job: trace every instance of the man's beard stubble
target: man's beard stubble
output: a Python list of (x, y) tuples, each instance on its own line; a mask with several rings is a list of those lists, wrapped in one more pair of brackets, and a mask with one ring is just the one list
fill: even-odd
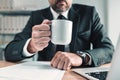
[[(52, 4), (52, 8), (58, 13), (60, 13), (64, 12), (69, 9), (69, 6), (66, 0), (56, 0), (55, 4), (53, 6)], [(66, 3), (65, 9), (60, 8), (56, 5), (60, 2), (63, 1)]]

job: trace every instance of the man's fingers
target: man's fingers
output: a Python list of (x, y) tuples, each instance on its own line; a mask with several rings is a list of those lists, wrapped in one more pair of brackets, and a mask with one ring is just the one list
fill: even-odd
[(42, 24), (46, 24), (50, 25), (51, 23), (51, 21), (47, 19), (45, 19), (42, 23)]
[(48, 24), (39, 24), (41, 25), (36, 25), (32, 28), (33, 32), (34, 30), (37, 31), (43, 31), (50, 30), (50, 28)]
[(71, 63), (69, 58), (63, 55), (59, 61), (59, 62), (57, 66), (58, 70), (59, 69), (69, 70), (71, 67)]
[(61, 51), (58, 51), (55, 55), (51, 61), (51, 66), (56, 67), (57, 67), (59, 60), (60, 54), (61, 56)]
[(55, 55), (51, 61), (51, 64), (58, 58), (61, 52), (62, 51), (58, 51)]
[(37, 38), (46, 37), (50, 37), (51, 36), (51, 32), (49, 31), (42, 31), (36, 32), (38, 31), (33, 31), (32, 36), (33, 38)]
[(65, 63), (63, 68), (64, 70), (68, 70), (71, 69), (71, 64), (70, 59), (66, 58)]
[(42, 37), (40, 38), (35, 38), (33, 39), (35, 43), (36, 42), (37, 44), (37, 42), (40, 43), (48, 43), (50, 41), (50, 37)]
[(47, 20), (44, 20), (41, 24), (37, 25), (36, 25), (32, 28), (33, 32), (34, 30), (38, 31), (42, 31), (43, 29), (43, 31), (48, 30), (50, 30), (49, 24), (50, 26), (51, 22), (52, 21), (45, 19)]
[(60, 57), (59, 62), (57, 66), (58, 69), (63, 69), (65, 62), (65, 56), (61, 56), (61, 59)]

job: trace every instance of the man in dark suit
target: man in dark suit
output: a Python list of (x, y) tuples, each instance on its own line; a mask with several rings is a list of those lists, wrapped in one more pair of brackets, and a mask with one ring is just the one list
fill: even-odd
[[(76, 4), (72, 4), (72, 0), (49, 0), (50, 6), (49, 8), (44, 9), (36, 11), (31, 12), (31, 16), (26, 26), (21, 33), (17, 34), (16, 35), (13, 41), (8, 44), (5, 50), (5, 57), (7, 61), (14, 61), (12, 62), (20, 61), (27, 58), (34, 56), (34, 54), (38, 53), (38, 60), (49, 61), (51, 61), (51, 66), (52, 66), (59, 69), (64, 69), (66, 70), (72, 68), (70, 67), (90, 66), (99, 66), (105, 63), (109, 63), (111, 60), (113, 52), (114, 51), (113, 46), (110, 40), (107, 35), (106, 31), (104, 27), (100, 22), (100, 19), (94, 7), (90, 6)], [(69, 45), (69, 52), (61, 51), (56, 51), (56, 47), (50, 40), (51, 33), (50, 28), (51, 20), (56, 19), (60, 13), (62, 15), (73, 22), (72, 39), (71, 43)], [(93, 46), (91, 50), (91, 42)]]

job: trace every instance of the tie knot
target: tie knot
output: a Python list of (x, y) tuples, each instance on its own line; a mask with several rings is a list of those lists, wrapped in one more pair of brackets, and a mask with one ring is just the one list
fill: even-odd
[(67, 19), (62, 15), (60, 14), (57, 19)]

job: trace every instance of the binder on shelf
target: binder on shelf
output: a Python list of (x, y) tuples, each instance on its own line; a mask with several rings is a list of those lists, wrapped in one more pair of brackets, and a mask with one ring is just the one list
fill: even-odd
[(45, 5), (42, 4), (45, 3), (47, 7), (48, 4), (49, 6), (48, 1), (44, 0), (13, 0), (13, 7), (12, 5), (14, 11), (15, 10), (35, 10), (45, 8)]
[(1, 24), (0, 27), (0, 33), (3, 34), (15, 34), (21, 32), (22, 30), (25, 26), (29, 18), (29, 16), (24, 16), (20, 15), (22, 16), (2, 16), (2, 18), (0, 18), (1, 23), (0, 21)]
[[(4, 11), (9, 10), (7, 11), (12, 10), (35, 10), (45, 8), (45, 5), (47, 6), (48, 6), (48, 1), (44, 0), (0, 0), (0, 11)], [(44, 5), (43, 4), (44, 2), (46, 4)]]

